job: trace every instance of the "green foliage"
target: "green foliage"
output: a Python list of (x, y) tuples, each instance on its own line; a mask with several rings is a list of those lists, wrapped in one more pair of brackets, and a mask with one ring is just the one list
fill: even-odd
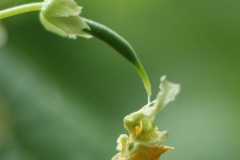
[(7, 32), (5, 28), (0, 21), (0, 48), (5, 45), (5, 44), (7, 40)]

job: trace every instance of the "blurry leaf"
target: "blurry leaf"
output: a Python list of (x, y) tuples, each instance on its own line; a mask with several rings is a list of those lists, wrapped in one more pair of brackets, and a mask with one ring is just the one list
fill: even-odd
[[(107, 137), (104, 138), (104, 128), (96, 130), (97, 127), (96, 122), (100, 123), (102, 121), (94, 119), (95, 115), (83, 108), (81, 104), (75, 102), (66, 96), (59, 96), (65, 93), (58, 91), (58, 88), (47, 78), (39, 71), (34, 69), (33, 65), (21, 57), (16, 54), (16, 50), (12, 52), (6, 49), (1, 51), (0, 56), (0, 87), (1, 105), (0, 109), (1, 113), (0, 118), (0, 134), (4, 139), (0, 138), (0, 160), (28, 160), (67, 160), (90, 159), (105, 159), (105, 154), (108, 146), (100, 146)], [(77, 110), (73, 108), (74, 104), (78, 106)]]
[(7, 40), (7, 32), (5, 28), (4, 27), (0, 21), (0, 48), (6, 44)]
[(11, 7), (22, 4), (27, 3), (35, 2), (37, 1), (31, 0), (10, 0), (12, 1), (8, 0), (1, 0), (0, 3), (0, 9), (4, 9), (10, 7)]

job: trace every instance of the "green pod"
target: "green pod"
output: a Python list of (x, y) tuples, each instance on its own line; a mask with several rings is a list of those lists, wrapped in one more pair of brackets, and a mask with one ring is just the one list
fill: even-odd
[(84, 29), (85, 32), (103, 41), (109, 45), (113, 48), (120, 54), (130, 62), (135, 68), (138, 72), (143, 81), (143, 82), (148, 94), (148, 98), (150, 101), (151, 91), (151, 85), (147, 75), (143, 67), (134, 50), (130, 44), (122, 37), (118, 34), (109, 28), (101, 24), (85, 18), (82, 19), (86, 22), (86, 23), (91, 29), (92, 30), (88, 30)]

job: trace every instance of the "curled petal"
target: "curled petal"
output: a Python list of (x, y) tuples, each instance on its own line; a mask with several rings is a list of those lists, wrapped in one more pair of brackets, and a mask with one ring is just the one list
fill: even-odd
[(176, 97), (180, 90), (180, 84), (175, 84), (170, 82), (166, 80), (166, 76), (162, 76), (160, 80), (161, 84), (160, 85), (160, 91), (157, 96), (156, 99), (152, 102), (153, 104), (153, 106), (151, 106), (151, 103), (148, 104), (142, 108), (138, 111), (132, 113), (124, 118), (124, 125), (125, 127), (129, 132), (131, 134), (136, 131), (136, 126), (140, 126), (142, 122), (142, 120), (146, 119), (151, 121), (146, 123), (148, 124), (146, 125), (151, 126), (151, 122), (153, 123), (154, 118), (157, 113), (165, 107), (167, 103), (174, 100), (175, 96)]
[(118, 146), (117, 145), (117, 150), (124, 152), (126, 148), (126, 145), (128, 141), (128, 136), (125, 134), (121, 134), (117, 140)]
[(61, 36), (66, 37), (68, 36), (67, 32), (66, 32), (63, 30), (59, 28), (48, 22), (42, 14), (41, 12), (40, 14), (40, 20), (42, 23), (42, 24), (45, 28), (46, 29), (49, 31), (50, 31)]
[(137, 151), (138, 152), (136, 152), (127, 159), (128, 160), (158, 160), (162, 154), (168, 151), (171, 151), (175, 148), (171, 147), (165, 146), (160, 145), (155, 147), (150, 147), (142, 145), (139, 145)]
[(152, 117), (154, 116), (160, 111), (171, 101), (173, 101), (179, 92), (180, 90), (180, 84), (175, 84), (170, 82), (166, 80), (166, 76), (162, 76), (160, 79), (161, 85), (160, 83), (159, 89), (160, 87), (160, 91), (157, 96), (155, 102), (153, 106), (146, 109), (146, 117)]

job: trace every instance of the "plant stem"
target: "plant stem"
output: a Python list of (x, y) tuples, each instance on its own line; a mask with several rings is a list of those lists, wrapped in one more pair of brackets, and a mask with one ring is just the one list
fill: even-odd
[(43, 5), (43, 3), (30, 3), (32, 4), (27, 4), (15, 7), (0, 11), (0, 19), (2, 19), (12, 16), (23, 13), (33, 11), (41, 10), (41, 9)]
[(128, 60), (135, 68), (138, 72), (143, 81), (143, 82), (148, 94), (148, 100), (150, 103), (151, 89), (151, 85), (147, 75), (143, 67), (134, 50), (130, 44), (122, 37), (112, 30), (103, 25), (88, 19), (84, 18), (82, 19), (88, 24), (91, 29), (91, 31), (84, 29), (84, 31), (99, 39), (103, 41), (112, 47), (120, 54)]

